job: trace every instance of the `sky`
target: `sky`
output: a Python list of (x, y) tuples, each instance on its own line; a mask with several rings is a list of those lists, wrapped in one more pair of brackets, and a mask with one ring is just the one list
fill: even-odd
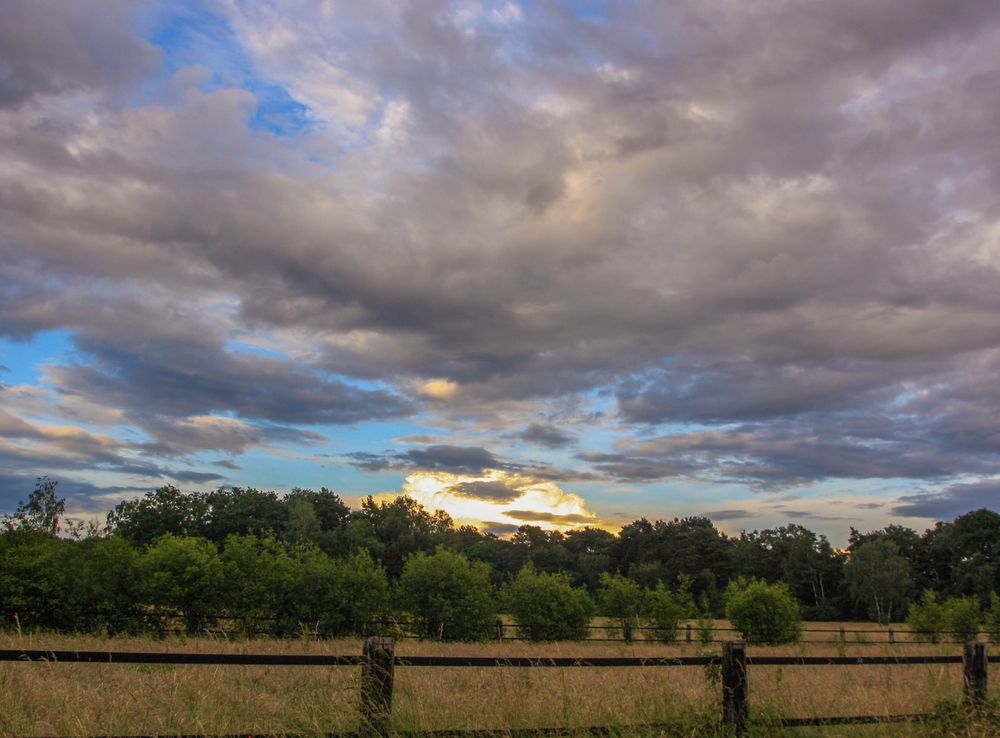
[(169, 483), (191, 492), (231, 485), (277, 490), (327, 486), (351, 503), (403, 494), (500, 535), (526, 523), (559, 530), (593, 524), (614, 531), (631, 519), (707, 515), (728, 533), (799, 523), (843, 545), (851, 527), (869, 531), (894, 522), (919, 529), (982, 506), (1000, 511), (1000, 9), (995, 0), (630, 0), (586, 3), (552, 0), (204, 0), (5, 0), (0, 25), (0, 511), (11, 511), (43, 474), (57, 480), (71, 515), (101, 515), (122, 500)]

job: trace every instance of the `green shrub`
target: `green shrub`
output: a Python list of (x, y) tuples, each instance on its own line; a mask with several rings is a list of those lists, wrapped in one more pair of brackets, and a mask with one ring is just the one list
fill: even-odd
[(465, 556), (439, 547), (433, 555), (420, 552), (408, 557), (405, 561), (398, 585), (399, 596), (403, 609), (415, 618), (418, 632), (423, 637), (444, 640), (472, 641), (486, 639), (495, 623), (496, 607), (491, 587), (489, 566), (482, 562), (470, 562)]
[(678, 631), (681, 621), (693, 614), (689, 596), (685, 598), (684, 593), (675, 594), (669, 591), (661, 581), (654, 590), (648, 590), (645, 594), (642, 611), (643, 621), (649, 629), (651, 637), (662, 642), (667, 643), (676, 640)]
[(143, 554), (140, 565), (143, 592), (149, 603), (170, 613), (177, 612), (183, 617), (187, 632), (197, 632), (213, 622), (212, 616), (223, 603), (224, 568), (214, 545), (205, 538), (172, 535), (168, 533), (159, 538)]
[(521, 569), (504, 591), (504, 606), (514, 619), (519, 637), (535, 641), (581, 640), (587, 637), (587, 627), (594, 611), (594, 604), (584, 589), (573, 587), (569, 574), (537, 572), (530, 563)]
[(946, 628), (952, 638), (959, 641), (971, 641), (977, 639), (982, 621), (982, 614), (977, 600), (971, 596), (949, 598), (944, 604), (944, 612)]
[(906, 621), (908, 625), (914, 633), (934, 643), (939, 643), (941, 635), (947, 628), (947, 623), (945, 609), (933, 590), (928, 589), (923, 592), (921, 600), (910, 605)]
[(726, 616), (749, 644), (779, 644), (797, 642), (801, 633), (801, 625), (799, 605), (784, 582), (771, 584), (754, 578), (748, 582), (742, 579), (729, 582), (726, 592)]
[(626, 640), (631, 640), (634, 629), (638, 623), (643, 604), (644, 594), (642, 587), (634, 581), (619, 574), (610, 574), (606, 572), (601, 574), (598, 595), (602, 613), (616, 624), (610, 631), (622, 633)]
[(990, 598), (990, 609), (985, 613), (984, 622), (984, 628), (990, 640), (994, 643), (1000, 642), (1000, 596), (996, 592), (992, 592)]

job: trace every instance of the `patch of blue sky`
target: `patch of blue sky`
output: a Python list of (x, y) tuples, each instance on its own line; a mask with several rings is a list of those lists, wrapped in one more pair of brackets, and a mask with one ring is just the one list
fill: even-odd
[(252, 93), (257, 98), (257, 106), (247, 122), (251, 128), (282, 136), (294, 134), (309, 125), (308, 107), (292, 97), (282, 85), (261, 76), (224, 16), (202, 2), (184, 1), (156, 3), (142, 20), (140, 30), (148, 41), (161, 50), (164, 77), (151, 85), (148, 94), (180, 70), (187, 67), (201, 67), (211, 72), (201, 87), (206, 91), (226, 87), (239, 87)]
[(31, 339), (23, 341), (15, 341), (0, 338), (0, 364), (3, 368), (0, 372), (0, 383), (9, 385), (26, 384), (38, 384), (41, 380), (41, 370), (44, 364), (52, 362), (73, 352), (70, 331), (58, 330), (37, 333)]
[(392, 472), (382, 472), (372, 473), (359, 471), (337, 457), (304, 459), (300, 456), (293, 457), (279, 456), (263, 450), (253, 450), (233, 460), (240, 468), (236, 470), (215, 467), (228, 484), (286, 492), (295, 487), (319, 489), (324, 486), (338, 493), (359, 496), (400, 489), (405, 476)]
[(329, 447), (337, 453), (367, 452), (378, 453), (404, 447), (397, 439), (415, 435), (436, 435), (435, 429), (416, 423), (404, 421), (387, 421), (385, 422), (368, 422), (350, 426), (315, 426), (308, 428), (326, 436), (330, 439)]

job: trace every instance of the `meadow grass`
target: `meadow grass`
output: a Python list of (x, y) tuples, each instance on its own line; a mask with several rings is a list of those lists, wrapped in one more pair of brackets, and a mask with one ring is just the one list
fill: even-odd
[[(359, 667), (68, 664), (0, 662), (0, 736), (40, 736), (275, 733), (320, 734), (358, 729)], [(485, 668), (401, 667), (396, 670), (392, 730), (505, 729), (622, 725), (621, 735), (715, 735), (721, 694), (717, 667)], [(754, 735), (823, 736), (994, 736), (1000, 734), (1000, 722), (967, 719), (930, 724), (781, 729), (767, 726), (766, 718), (926, 712), (945, 702), (957, 703), (961, 693), (961, 665), (807, 667), (803, 666), (750, 666), (750, 709), (758, 721)], [(0, 634), (1, 648), (69, 650), (110, 650), (361, 655), (360, 640), (234, 640), (218, 638), (110, 638), (40, 634)], [(597, 657), (694, 655), (719, 652), (719, 645), (590, 642), (541, 644), (516, 643), (450, 644), (405, 640), (396, 645), (396, 655)], [(750, 647), (750, 655), (792, 655), (959, 654), (959, 644), (841, 643), (833, 641), (772, 648)], [(629, 727), (649, 723), (674, 723), (677, 728), (663, 732)]]

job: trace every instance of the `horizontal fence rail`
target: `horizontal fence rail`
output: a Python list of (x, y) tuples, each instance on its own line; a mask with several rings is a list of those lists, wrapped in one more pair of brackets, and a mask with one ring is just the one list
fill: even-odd
[[(361, 736), (385, 735), (389, 732), (395, 667), (559, 667), (681, 667), (721, 664), (722, 700), (722, 728), (737, 736), (746, 736), (750, 723), (748, 666), (834, 666), (963, 664), (963, 700), (972, 705), (979, 705), (986, 701), (988, 664), (1000, 662), (1000, 656), (988, 656), (986, 644), (978, 642), (965, 643), (962, 656), (749, 656), (744, 642), (727, 641), (721, 655), (665, 657), (529, 657), (395, 656), (395, 641), (388, 637), (373, 637), (365, 640), (362, 655), (259, 654), (0, 649), (0, 662), (46, 662), (52, 664), (125, 664), (283, 666), (362, 666), (360, 704), (362, 724)], [(665, 727), (651, 724), (586, 728), (493, 729), (425, 732), (408, 734), (430, 736), (483, 736), (499, 734), (556, 735), (587, 733), (607, 735), (620, 728), (646, 728)], [(783, 718), (770, 722), (786, 727), (919, 721), (933, 718), (932, 713), (921, 714), (838, 716)]]

